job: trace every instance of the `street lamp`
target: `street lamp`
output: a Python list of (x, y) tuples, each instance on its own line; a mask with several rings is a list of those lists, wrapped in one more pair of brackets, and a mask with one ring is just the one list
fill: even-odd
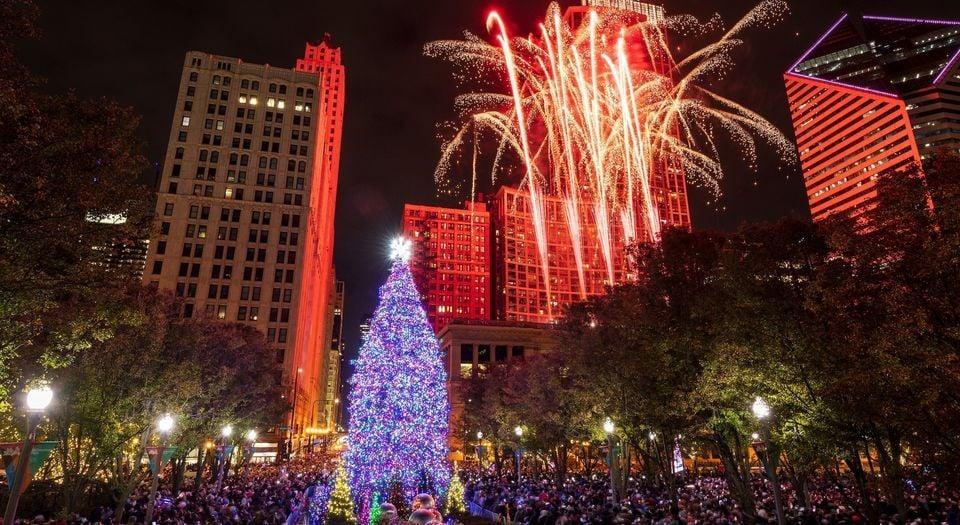
[(772, 486), (775, 505), (777, 515), (778, 525), (786, 525), (783, 507), (781, 489), (777, 472), (777, 465), (779, 457), (779, 450), (771, 440), (770, 426), (772, 418), (772, 409), (761, 396), (757, 396), (751, 406), (751, 411), (760, 423), (761, 434), (755, 433), (751, 434), (754, 440), (752, 444), (755, 452), (763, 467)]
[(249, 475), (250, 462), (251, 462), (254, 450), (254, 445), (256, 442), (258, 435), (257, 431), (254, 429), (249, 429), (245, 435), (246, 441), (244, 448), (244, 475), (245, 477)]
[(174, 418), (169, 414), (165, 414), (157, 420), (156, 429), (158, 430), (160, 445), (147, 447), (147, 451), (152, 475), (152, 483), (145, 515), (144, 523), (148, 524), (152, 522), (159, 482), (159, 474), (163, 467), (165, 453), (167, 449), (165, 445), (164, 440), (174, 428), (175, 422)]
[(36, 432), (42, 415), (52, 402), (54, 397), (53, 391), (47, 384), (40, 384), (27, 391), (25, 401), (27, 420), (27, 427), (24, 439), (20, 449), (14, 474), (13, 480), (8, 479), (8, 490), (9, 494), (3, 522), (13, 524), (15, 520), (19, 499), (26, 486), (26, 477), (29, 466), (29, 462), (36, 440)]
[(517, 448), (515, 452), (516, 460), (516, 467), (517, 483), (519, 487), (521, 477), (521, 466), (523, 451), (522, 441), (524, 430), (521, 425), (520, 427), (519, 425), (515, 427), (514, 432), (517, 437), (518, 443)]
[(229, 439), (232, 434), (233, 430), (232, 426), (228, 424), (223, 427), (221, 431), (221, 434), (224, 439)]
[(31, 389), (27, 392), (26, 399), (26, 404), (28, 412), (41, 413), (51, 404), (54, 394), (51, 388), (45, 384)]
[(769, 406), (761, 397), (757, 396), (752, 405), (751, 409), (755, 417), (759, 420), (763, 420), (769, 417), (771, 413), (771, 410)]
[(617, 482), (618, 476), (618, 454), (615, 433), (615, 425), (609, 417), (603, 422), (603, 429), (607, 436), (609, 452), (608, 457), (608, 463), (610, 479), (611, 493), (615, 503), (619, 501), (619, 487)]

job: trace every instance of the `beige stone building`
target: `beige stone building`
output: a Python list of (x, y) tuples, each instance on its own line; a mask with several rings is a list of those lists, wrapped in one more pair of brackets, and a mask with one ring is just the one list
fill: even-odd
[(298, 61), (298, 70), (246, 63), (240, 59), (192, 51), (186, 54), (167, 150), (159, 183), (156, 213), (159, 227), (151, 240), (143, 281), (171, 291), (182, 300), (182, 317), (202, 317), (249, 324), (263, 332), (283, 372), (275, 380), (282, 385), (292, 410), (272, 429), (261, 429), (275, 442), (287, 442), (296, 451), (304, 442), (304, 429), (316, 423), (323, 376), (321, 369), (328, 343), (332, 273), (333, 228), (342, 120), (344, 77), (339, 51), (324, 43), (307, 46), (307, 57)]

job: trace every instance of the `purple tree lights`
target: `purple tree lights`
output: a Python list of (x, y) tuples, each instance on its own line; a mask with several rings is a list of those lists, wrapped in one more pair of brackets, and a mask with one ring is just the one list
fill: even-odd
[(390, 276), (380, 290), (380, 301), (371, 323), (370, 331), (362, 345), (354, 374), (350, 381), (348, 447), (345, 457), (351, 488), (362, 509), (368, 505), (374, 493), (385, 494), (391, 484), (399, 484), (409, 498), (419, 490), (427, 490), (436, 494), (445, 491), (451, 474), (447, 463), (449, 403), (445, 384), (446, 375), (438, 342), (424, 312), (409, 266), (410, 242), (399, 238), (392, 245), (393, 264)]

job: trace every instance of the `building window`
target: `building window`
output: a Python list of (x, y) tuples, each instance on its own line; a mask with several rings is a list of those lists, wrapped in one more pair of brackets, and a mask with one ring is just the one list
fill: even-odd
[(154, 261), (153, 265), (152, 272), (154, 275), (158, 275), (162, 272), (162, 268), (163, 262), (161, 261)]
[(183, 116), (181, 125), (184, 127), (188, 127), (190, 124), (190, 117), (188, 116)]

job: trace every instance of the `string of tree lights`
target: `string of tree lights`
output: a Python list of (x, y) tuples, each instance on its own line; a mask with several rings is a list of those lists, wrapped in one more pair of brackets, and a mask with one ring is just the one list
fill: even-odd
[(353, 495), (364, 519), (376, 494), (381, 499), (393, 487), (399, 487), (408, 501), (419, 491), (440, 494), (446, 492), (450, 477), (450, 469), (447, 461), (449, 404), (445, 383), (446, 373), (442, 363), (440, 347), (426, 316), (409, 266), (410, 242), (399, 238), (392, 245), (392, 267), (390, 275), (380, 291), (378, 307), (373, 317), (368, 335), (362, 345), (350, 383), (349, 408), (351, 414), (345, 462)]

